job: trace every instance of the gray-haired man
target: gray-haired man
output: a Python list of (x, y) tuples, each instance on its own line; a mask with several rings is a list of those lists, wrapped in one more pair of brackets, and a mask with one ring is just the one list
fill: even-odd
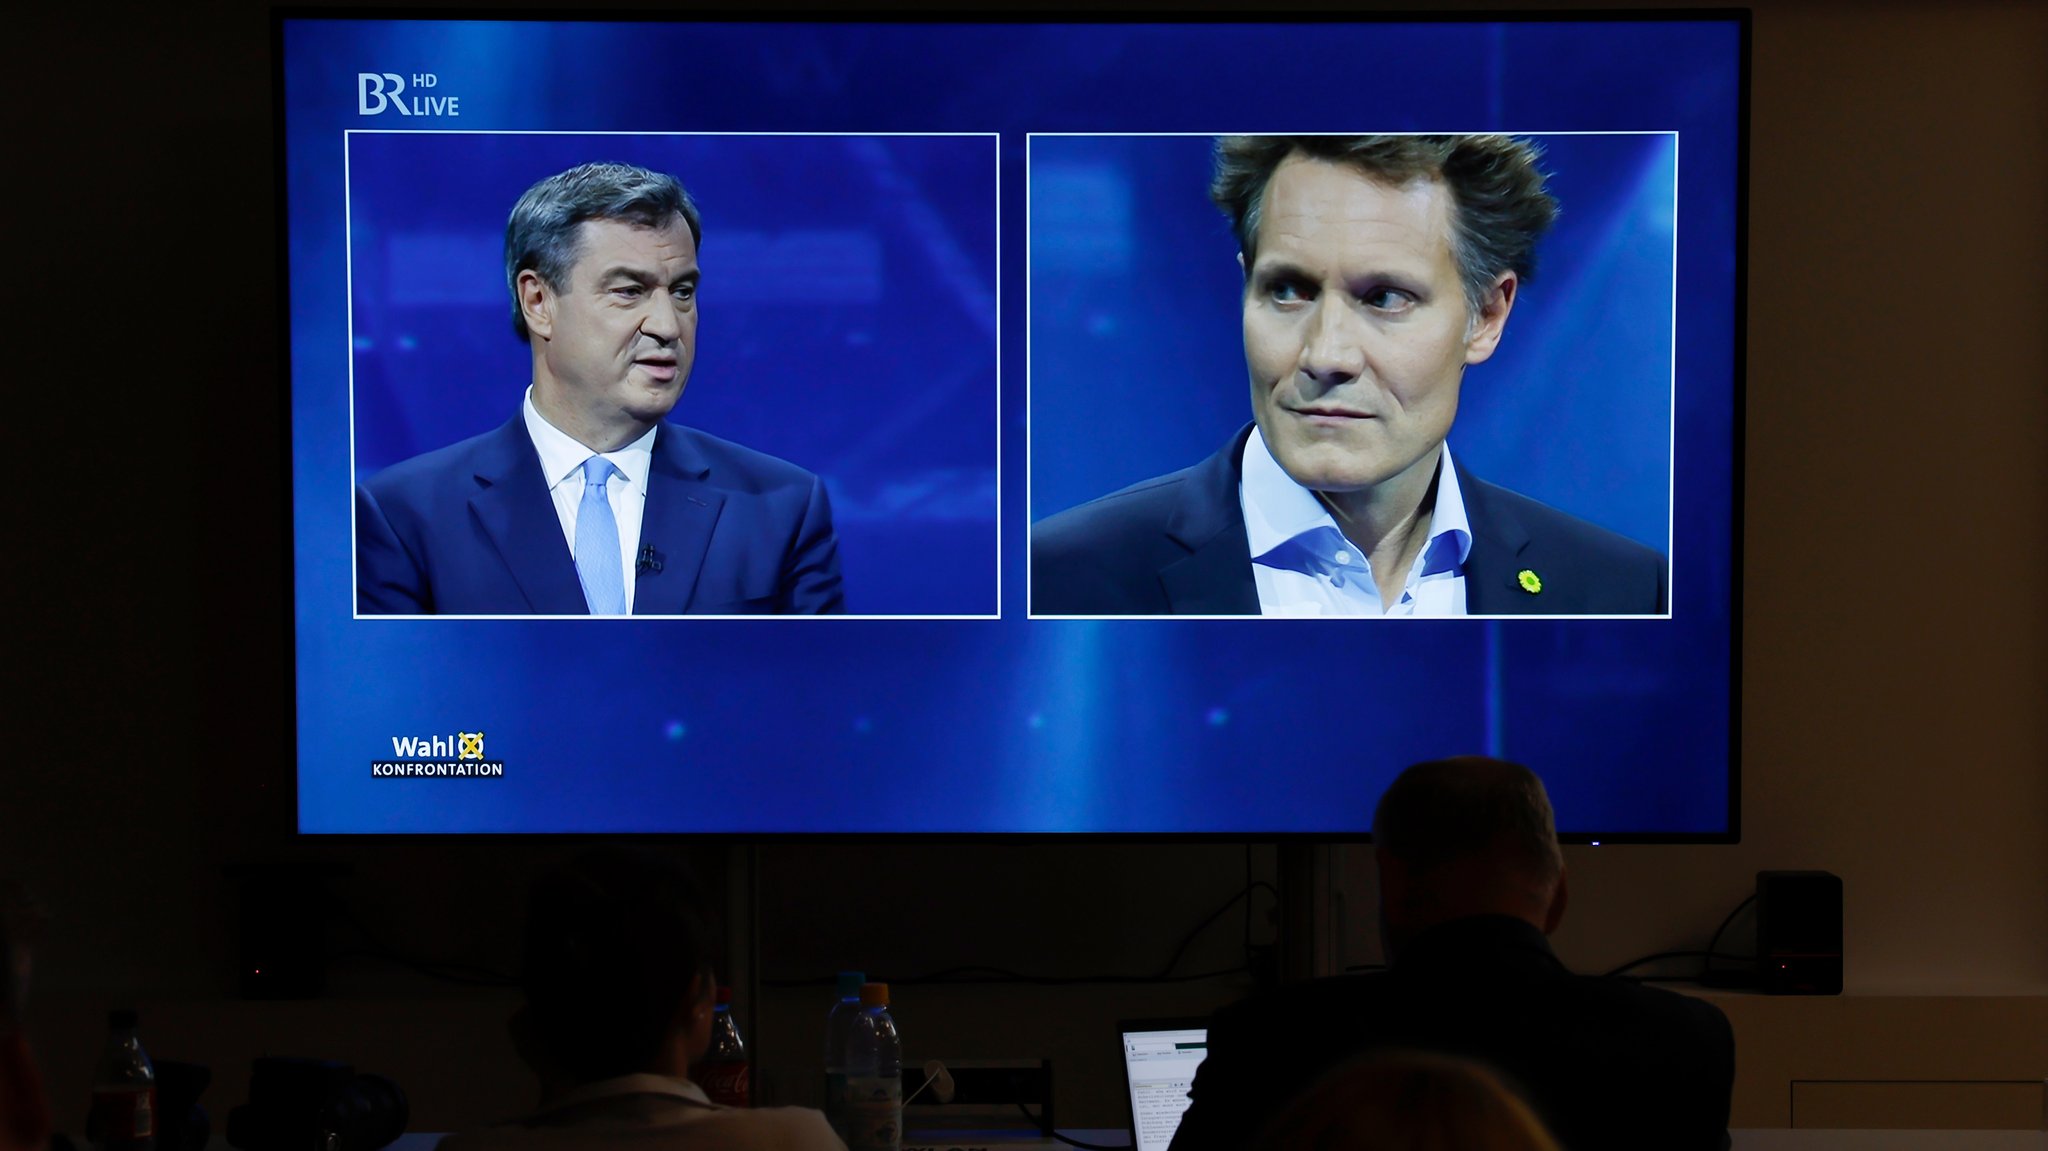
[(844, 610), (836, 537), (824, 488), (816, 476), (792, 464), (665, 420), (687, 383), (697, 347), (700, 221), (696, 206), (674, 177), (625, 164), (585, 164), (538, 182), (521, 197), (508, 218), (505, 259), (515, 332), (531, 349), (531, 385), (518, 415), (495, 431), (394, 465), (357, 488), (357, 601), (361, 614), (824, 614)]

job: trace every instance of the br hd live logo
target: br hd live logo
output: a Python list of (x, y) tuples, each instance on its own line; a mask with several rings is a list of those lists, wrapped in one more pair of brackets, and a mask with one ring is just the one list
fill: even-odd
[(389, 73), (358, 73), (358, 113), (363, 116), (375, 116), (391, 110), (402, 116), (439, 117), (455, 117), (459, 115), (459, 97), (432, 93), (440, 81), (434, 73), (412, 73), (409, 81), (404, 75)]

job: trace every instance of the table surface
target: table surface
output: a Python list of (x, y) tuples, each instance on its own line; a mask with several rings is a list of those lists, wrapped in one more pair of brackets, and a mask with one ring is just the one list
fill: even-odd
[[(2048, 1133), (2021, 1131), (1927, 1130), (1737, 1129), (1731, 1131), (1733, 1151), (2048, 1151)], [(1034, 1139), (1031, 1133), (1018, 1132), (1013, 1140), (995, 1140), (984, 1134), (977, 1140), (932, 1142), (916, 1138), (919, 1132), (910, 1132), (904, 1150), (936, 1148), (940, 1151), (972, 1151), (979, 1146), (1011, 1151), (1072, 1151), (1062, 1144)], [(1130, 1135), (1125, 1129), (1066, 1129), (1062, 1133), (1079, 1141), (1103, 1146), (1129, 1147)], [(421, 1148), (400, 1151), (427, 1151)]]
[[(2048, 1151), (2048, 1133), (2020, 1131), (1737, 1129), (1732, 1131), (1733, 1151)], [(938, 1144), (921, 1141), (913, 1131), (904, 1148), (941, 1147), (971, 1151), (975, 1147), (1000, 1148), (1004, 1151), (1037, 1151), (1041, 1149), (1064, 1148), (1064, 1144), (1044, 1141), (1022, 1132), (1011, 1138), (995, 1138), (983, 1133), (979, 1139)], [(1110, 1146), (1129, 1146), (1129, 1132), (1122, 1129), (1068, 1129), (1062, 1133), (1081, 1142)], [(410, 1133), (391, 1145), (390, 1151), (431, 1151), (442, 1137), (439, 1133)], [(209, 1151), (232, 1151), (217, 1136)]]
[(1734, 1151), (1928, 1151), (2048, 1151), (2048, 1133), (2023, 1131), (1937, 1130), (1825, 1130), (1803, 1129), (1738, 1129), (1731, 1132)]

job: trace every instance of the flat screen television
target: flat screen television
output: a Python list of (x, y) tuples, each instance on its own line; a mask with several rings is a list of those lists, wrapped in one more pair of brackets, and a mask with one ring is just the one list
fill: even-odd
[[(275, 24), (287, 310), (297, 827), (303, 834), (622, 833), (800, 836), (1359, 837), (1379, 791), (1407, 762), (1470, 751), (1520, 759), (1544, 775), (1568, 839), (1722, 841), (1736, 838), (1747, 20), (1740, 12), (1303, 22), (720, 23), (533, 17), (430, 19), (280, 12)], [(1495, 256), (1464, 173), (1494, 166), (1557, 210), (1531, 252)], [(1437, 157), (1421, 177), (1360, 165), (1356, 150)], [(1211, 199), (1220, 165), (1243, 162), (1237, 201)]]

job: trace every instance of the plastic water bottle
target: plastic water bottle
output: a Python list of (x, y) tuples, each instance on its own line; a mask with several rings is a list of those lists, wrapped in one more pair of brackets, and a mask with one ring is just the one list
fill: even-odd
[(894, 1020), (888, 1009), (889, 993), (887, 983), (864, 983), (860, 992), (861, 1009), (851, 1027), (847, 1045), (846, 1143), (850, 1151), (899, 1151), (901, 1144), (902, 1090), (900, 1041)]
[(865, 981), (864, 973), (848, 971), (838, 974), (837, 1000), (828, 1014), (824, 1056), (825, 1084), (824, 1109), (835, 1131), (843, 1141), (847, 1138), (846, 1101), (848, 1042), (853, 1026), (861, 1011), (860, 991)]
[(705, 1055), (692, 1070), (692, 1076), (712, 1103), (742, 1108), (750, 1106), (750, 1065), (746, 1049), (730, 1010), (732, 995), (731, 988), (717, 988), (716, 1006), (711, 1027), (711, 1040)]
[(137, 1036), (138, 1016), (133, 1008), (109, 1011), (107, 1043), (95, 1076), (86, 1133), (89, 1142), (103, 1151), (148, 1151), (155, 1146), (155, 1071)]

